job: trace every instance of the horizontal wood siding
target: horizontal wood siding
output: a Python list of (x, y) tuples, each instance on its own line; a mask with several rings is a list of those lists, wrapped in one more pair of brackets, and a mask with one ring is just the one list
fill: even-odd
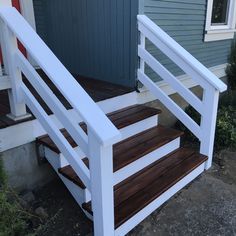
[(134, 0), (82, 0), (78, 1), (72, 0), (34, 0), (34, 4), (37, 29), (38, 32), (58, 57), (71, 72), (77, 74), (128, 86), (133, 87), (135, 83), (136, 57), (137, 31), (136, 33), (136, 16), (138, 13), (138, 1)]
[[(203, 42), (206, 16), (207, 0), (141, 0), (145, 2), (143, 12), (164, 30), (187, 50), (206, 66), (210, 67), (226, 63), (230, 52), (231, 44), (231, 40), (227, 40), (211, 42)], [(148, 50), (163, 64), (173, 73), (176, 75), (180, 75), (184, 73), (150, 43), (147, 43)], [(148, 68), (148, 73), (152, 79), (156, 80), (160, 79)]]

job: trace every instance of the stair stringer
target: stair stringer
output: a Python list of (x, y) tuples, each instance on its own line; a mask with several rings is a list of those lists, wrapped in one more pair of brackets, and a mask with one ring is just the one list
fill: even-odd
[[(61, 160), (60, 156), (63, 154), (58, 154), (46, 147), (44, 147), (45, 151), (45, 157), (56, 172), (65, 185), (81, 208), (82, 210), (82, 204), (91, 200), (91, 195), (87, 188), (85, 189), (83, 189), (78, 186), (66, 178), (61, 175), (58, 171), (59, 167), (60, 169)], [(87, 216), (87, 212), (84, 211), (86, 214)]]

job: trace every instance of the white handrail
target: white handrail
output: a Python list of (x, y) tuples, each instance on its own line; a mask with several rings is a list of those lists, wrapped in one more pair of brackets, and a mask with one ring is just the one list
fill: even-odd
[[(140, 32), (140, 44), (138, 47), (138, 55), (140, 59), (140, 67), (137, 73), (138, 80), (161, 102), (165, 105), (167, 109), (181, 121), (201, 142), (200, 149), (200, 153), (208, 156), (208, 160), (206, 164), (206, 169), (210, 168), (212, 164), (212, 160), (214, 141), (219, 93), (226, 90), (227, 86), (218, 78), (166, 33), (145, 15), (138, 15), (138, 28)], [(145, 41), (146, 37), (150, 41), (161, 51), (168, 57), (197, 83), (203, 88), (203, 97), (201, 101), (192, 91), (188, 89), (146, 49)], [(166, 94), (145, 74), (145, 63), (166, 82), (192, 106), (201, 116), (201, 122), (199, 126), (185, 111)]]
[[(11, 82), (11, 93), (14, 94), (13, 104), (17, 108), (14, 114), (18, 116), (26, 113), (26, 104), (45, 130), (88, 189), (92, 193), (93, 220), (96, 235), (114, 235), (114, 220), (113, 161), (113, 144), (120, 141), (121, 136), (120, 132), (111, 122), (103, 112), (78, 83), (20, 14), (13, 7), (0, 7), (0, 31), (4, 46), (4, 61), (9, 67), (7, 71)], [(17, 44), (17, 37), (25, 48), (27, 52), (47, 75), (52, 82), (83, 120), (87, 126), (87, 135), (81, 128), (76, 120), (69, 116), (67, 110), (49, 87), (18, 49)], [(66, 129), (72, 138), (79, 146), (89, 159), (90, 170), (83, 162), (73, 147), (67, 140), (47, 113), (31, 92), (22, 79), (22, 72), (30, 83), (59, 121)]]
[(110, 145), (120, 140), (120, 133), (117, 129), (106, 116), (102, 110), (97, 105), (67, 70), (43, 41), (35, 32), (32, 28), (17, 11), (15, 8), (9, 7), (1, 7), (0, 13), (0, 17), (9, 28), (16, 36), (24, 46), (29, 53), (59, 90), (71, 105), (80, 115), (84, 121), (97, 137), (102, 145)]
[[(173, 56), (173, 52), (180, 59), (187, 63), (188, 66), (193, 70), (202, 78), (210, 84), (216, 89), (221, 92), (227, 90), (227, 86), (217, 77), (202, 64), (187, 51), (165, 32), (151, 20), (146, 16), (144, 15), (138, 15), (137, 19), (138, 17), (139, 27), (141, 23), (144, 27), (152, 32), (158, 40), (170, 50)], [(165, 54), (169, 56), (172, 60), (172, 56), (162, 47), (158, 48)], [(139, 29), (142, 33), (142, 29), (140, 26)], [(175, 61), (176, 65), (178, 62), (176, 59)]]

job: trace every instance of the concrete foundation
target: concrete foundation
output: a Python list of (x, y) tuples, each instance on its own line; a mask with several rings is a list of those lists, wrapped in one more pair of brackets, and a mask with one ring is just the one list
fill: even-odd
[(36, 146), (34, 142), (33, 142), (4, 152), (0, 154), (0, 159), (2, 159), (5, 171), (7, 175), (9, 185), (18, 191), (29, 190), (34, 189), (40, 187), (44, 185), (53, 179), (56, 175), (53, 170), (48, 163), (39, 164), (38, 159), (36, 153)]

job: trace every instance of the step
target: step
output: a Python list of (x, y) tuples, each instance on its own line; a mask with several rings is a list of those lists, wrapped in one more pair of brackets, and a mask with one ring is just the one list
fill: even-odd
[[(169, 128), (164, 127), (159, 125), (127, 139), (120, 142), (114, 145), (113, 150), (113, 171), (115, 172), (114, 177), (114, 184), (118, 183), (149, 165), (179, 147), (179, 138), (183, 133), (183, 132)], [(59, 173), (70, 180), (81, 188), (85, 188), (85, 187), (70, 165), (68, 165), (59, 169)], [(171, 147), (169, 145), (167, 149), (165, 145), (168, 145), (173, 142), (176, 144)], [(88, 165), (88, 158), (83, 158), (84, 162)], [(158, 152), (162, 147), (165, 151)], [(127, 171), (123, 171), (125, 167)], [(166, 153), (165, 155), (162, 153)], [(136, 165), (136, 161), (138, 164)]]
[[(113, 123), (121, 132), (123, 140), (145, 130), (149, 128), (153, 127), (157, 125), (157, 115), (161, 113), (161, 111), (157, 109), (145, 106), (146, 105), (136, 105), (128, 107), (111, 113), (107, 114), (108, 117)], [(41, 144), (49, 148), (55, 152), (59, 154), (60, 152), (57, 147), (48, 135), (44, 135), (37, 139), (38, 144)], [(77, 144), (73, 140), (65, 129), (62, 130), (63, 135), (67, 138), (72, 147), (77, 147)], [(82, 129), (86, 132), (87, 130), (86, 124), (83, 121), (80, 125)]]
[[(195, 152), (190, 149), (184, 148), (180, 148), (167, 156), (166, 156), (132, 176), (122, 182), (116, 186), (114, 190), (115, 218), (115, 225), (116, 229), (129, 220), (145, 208), (149, 206), (154, 201), (157, 199), (183, 179), (186, 175), (187, 176), (206, 161), (207, 157)], [(92, 215), (91, 202), (81, 204), (85, 210)], [(204, 170), (204, 166), (202, 170)]]

